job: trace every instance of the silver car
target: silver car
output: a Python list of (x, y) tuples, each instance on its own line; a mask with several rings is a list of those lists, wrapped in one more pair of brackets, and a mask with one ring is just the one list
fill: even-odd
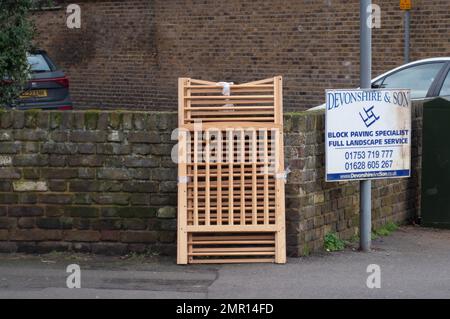
[[(432, 58), (420, 60), (403, 65), (387, 72), (377, 77), (372, 80), (372, 88), (386, 88), (411, 89), (411, 100), (421, 100), (430, 99), (441, 96), (444, 97), (450, 97), (450, 57), (444, 57), (442, 58)], [(307, 110), (319, 110), (325, 108), (325, 103)]]

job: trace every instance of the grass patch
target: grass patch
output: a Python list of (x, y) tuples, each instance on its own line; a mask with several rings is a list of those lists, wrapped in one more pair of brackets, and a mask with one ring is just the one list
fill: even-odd
[[(392, 222), (389, 222), (383, 226), (382, 227), (372, 231), (371, 234), (371, 240), (374, 240), (379, 238), (380, 237), (385, 237), (390, 235), (395, 231), (398, 229), (398, 225)], [(359, 235), (355, 235), (346, 243), (350, 244), (358, 242), (360, 238)]]
[(355, 243), (359, 242), (360, 237), (359, 236), (358, 234), (354, 234), (349, 240), (349, 243)]
[(392, 233), (393, 232), (398, 229), (398, 225), (392, 222), (389, 222), (377, 230), (372, 231), (372, 239), (375, 239), (379, 237), (383, 237), (391, 235)]
[(85, 253), (72, 252), (68, 251), (62, 251), (54, 250), (50, 252), (45, 254), (40, 255), (43, 262), (47, 262), (68, 261), (72, 261), (76, 262), (87, 261), (90, 257), (90, 255)]
[(156, 257), (160, 255), (160, 254), (158, 251), (148, 248), (143, 252), (131, 252), (123, 257), (123, 259), (139, 262), (143, 262), (147, 259)]
[(339, 251), (344, 249), (345, 247), (345, 243), (343, 240), (339, 239), (337, 235), (334, 233), (327, 233), (324, 238), (324, 249), (329, 252), (334, 251)]

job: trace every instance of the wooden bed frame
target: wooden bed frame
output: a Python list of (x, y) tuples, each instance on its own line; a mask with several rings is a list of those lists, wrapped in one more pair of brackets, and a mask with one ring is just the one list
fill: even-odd
[(177, 264), (198, 263), (286, 262), (284, 185), (286, 178), (284, 171), (282, 91), (282, 76), (236, 85), (229, 85), (229, 96), (223, 88), (226, 84), (186, 78), (179, 78), (179, 114), (178, 169), (178, 235)]

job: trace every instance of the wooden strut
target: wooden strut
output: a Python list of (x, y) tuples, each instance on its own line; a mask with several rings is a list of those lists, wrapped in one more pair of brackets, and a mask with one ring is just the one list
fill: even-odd
[(177, 264), (267, 262), (286, 263), (286, 253), (284, 180), (276, 177), (284, 173), (283, 131), (282, 76), (271, 78), (247, 83), (230, 85), (230, 95), (222, 95), (223, 87), (215, 82), (186, 78), (180, 78), (178, 84), (179, 96), (178, 115), (179, 138), (178, 145), (178, 209)]

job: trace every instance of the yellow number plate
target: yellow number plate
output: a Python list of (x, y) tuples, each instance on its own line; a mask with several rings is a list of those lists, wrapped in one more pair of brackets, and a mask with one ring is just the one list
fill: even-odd
[(20, 98), (24, 98), (41, 97), (47, 97), (48, 95), (48, 94), (47, 90), (30, 90), (25, 92), (20, 95)]

